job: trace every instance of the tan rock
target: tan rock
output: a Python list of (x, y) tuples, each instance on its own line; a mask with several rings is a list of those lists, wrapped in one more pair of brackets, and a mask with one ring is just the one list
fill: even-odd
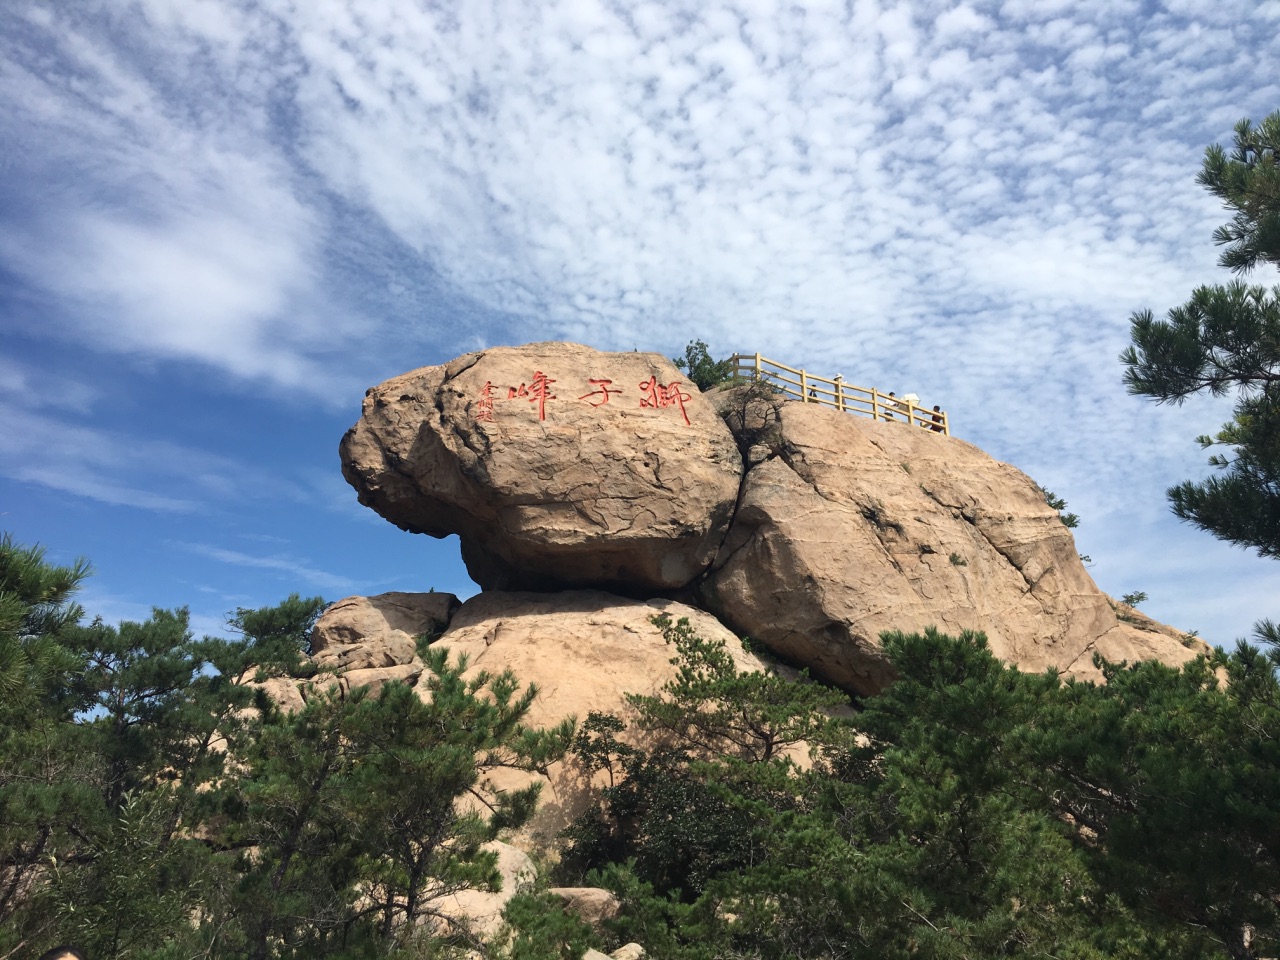
[(385, 667), (414, 662), (416, 655), (416, 636), (441, 633), (460, 604), (456, 596), (446, 593), (414, 593), (392, 592), (370, 597), (348, 597), (329, 606), (317, 621), (311, 636), (312, 656), (318, 666), (341, 670)]
[(962, 440), (899, 423), (882, 423), (809, 404), (745, 398), (741, 388), (715, 395), (744, 449), (754, 450), (734, 523), (703, 589), (711, 607), (722, 612), (727, 624), (844, 688), (867, 695), (883, 688), (893, 676), (880, 648), (879, 634), (887, 630), (915, 631), (931, 625), (953, 634), (965, 628), (986, 632), (995, 654), (1030, 672), (1052, 667), (1092, 677), (1092, 650), (1181, 664), (1197, 652), (1164, 634), (1141, 631), (1119, 622), (1108, 598), (1097, 588), (1082, 565), (1071, 535), (1030, 478)]
[[(526, 718), (529, 726), (549, 727), (572, 715), (581, 721), (593, 710), (618, 714), (628, 721), (633, 718), (624, 698), (627, 693), (652, 694), (676, 673), (671, 661), (675, 653), (649, 618), (664, 613), (676, 621), (685, 616), (703, 638), (724, 640), (740, 670), (763, 670), (763, 662), (743, 649), (737, 637), (711, 615), (669, 600), (636, 601), (597, 591), (569, 591), (553, 594), (485, 592), (465, 602), (435, 646), (449, 650), (451, 659), (467, 654), (470, 675), (482, 670), (497, 674), (509, 668), (523, 684), (534, 683), (540, 692)], [(543, 789), (539, 812), (517, 842), (526, 847), (549, 842), (591, 802), (593, 783), (572, 763), (555, 764)], [(535, 775), (507, 771), (493, 780), (504, 788), (515, 789), (532, 781)]]
[(1077, 678), (1102, 681), (1102, 671), (1092, 664), (1094, 653), (1113, 663), (1154, 659), (1168, 664), (1177, 665), (1198, 655), (1210, 656), (1214, 649), (1203, 640), (1159, 622), (1120, 602), (1111, 601), (1119, 621), (1116, 627), (1106, 632), (1084, 650), (1076, 661), (1066, 667), (1065, 672)]
[(615, 587), (634, 593), (683, 587), (704, 571), (714, 557), (734, 506), (742, 464), (733, 440), (712, 407), (667, 359), (657, 354), (603, 353), (575, 344), (540, 343), (468, 354), (443, 366), (420, 368), (368, 390), (361, 419), (341, 441), (343, 472), (364, 503), (401, 528), (438, 537), (459, 533), (469, 573), (486, 589), (554, 589), (577, 586)]
[(614, 960), (640, 960), (648, 954), (640, 944), (632, 942), (622, 946), (609, 955)]
[(592, 926), (599, 926), (603, 921), (615, 918), (621, 909), (620, 901), (610, 890), (592, 887), (558, 887), (549, 889), (547, 892), (558, 897), (564, 902), (565, 909)]
[[(412, 686), (416, 684), (424, 668), (421, 662), (384, 667), (352, 670), (339, 674), (336, 681), (344, 692), (363, 687), (368, 688), (367, 696), (376, 697), (382, 686), (390, 681), (400, 681)], [(324, 686), (324, 681), (317, 681), (316, 686)]]
[(271, 677), (260, 683), (251, 681), (244, 684), (251, 688), (261, 688), (283, 713), (288, 714), (296, 713), (305, 707), (303, 683), (284, 677)]
[(530, 726), (550, 726), (571, 715), (583, 719), (591, 710), (617, 712), (624, 706), (626, 693), (651, 694), (676, 673), (670, 661), (676, 655), (650, 618), (664, 613), (673, 619), (688, 618), (692, 627), (704, 638), (724, 641), (740, 670), (764, 670), (763, 662), (743, 649), (737, 637), (710, 614), (677, 602), (662, 599), (637, 601), (590, 589), (555, 593), (484, 592), (465, 602), (434, 647), (448, 649), (452, 660), (465, 653), (472, 672), (483, 670), (497, 674), (509, 668), (522, 683), (535, 683), (540, 692), (527, 717)]
[(497, 853), (497, 868), (502, 880), (501, 888), (497, 893), (471, 889), (463, 890), (437, 898), (430, 903), (431, 908), (448, 918), (459, 920), (474, 932), (487, 937), (499, 931), (502, 926), (502, 912), (510, 898), (531, 888), (537, 877), (536, 867), (528, 855), (511, 845), (500, 841), (492, 841), (483, 848)]

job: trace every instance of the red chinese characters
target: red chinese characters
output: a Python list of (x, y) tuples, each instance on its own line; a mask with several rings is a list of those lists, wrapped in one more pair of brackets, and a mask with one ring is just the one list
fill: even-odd
[(522, 383), (518, 388), (509, 386), (507, 399), (524, 398), (537, 405), (539, 420), (545, 421), (545, 408), (547, 399), (557, 399), (556, 395), (550, 392), (550, 385), (557, 381), (548, 377), (542, 371), (535, 371), (531, 386), (527, 386)]
[[(495, 423), (495, 404), (503, 400), (525, 399), (534, 404), (540, 421), (546, 421), (547, 401), (557, 399), (551, 388), (557, 381), (538, 369), (529, 384), (522, 383), (518, 386), (507, 386), (505, 397), (500, 395), (501, 387), (487, 380), (472, 405), (475, 422)], [(681, 382), (675, 381), (668, 384), (659, 383), (654, 375), (638, 385), (641, 392), (639, 407), (659, 410), (674, 406), (678, 409), (687, 426), (691, 424), (685, 405), (691, 398), (691, 394), (683, 390)], [(605, 406), (628, 391), (613, 385), (615, 381), (607, 378), (587, 378), (591, 390), (575, 398), (594, 408)]]
[(651, 376), (648, 381), (638, 384), (643, 394), (640, 403), (640, 408), (649, 408), (660, 409), (674, 405), (678, 407), (686, 425), (691, 425), (684, 405), (687, 400), (691, 399), (691, 395), (681, 390), (681, 382), (675, 381), (669, 384), (661, 384), (656, 381), (656, 376)]
[(480, 422), (494, 422), (494, 403), (493, 386), (491, 382), (487, 380), (475, 405), (475, 421)]
[[(608, 403), (611, 395), (622, 394), (621, 389), (611, 387), (613, 381), (609, 379), (592, 379), (588, 381), (595, 389), (587, 394), (577, 398), (581, 400), (587, 400), (592, 407), (599, 407)], [(598, 397), (598, 402), (593, 401)]]

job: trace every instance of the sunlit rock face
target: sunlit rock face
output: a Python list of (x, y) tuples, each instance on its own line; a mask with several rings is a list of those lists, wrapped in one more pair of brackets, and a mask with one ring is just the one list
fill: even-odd
[[(1182, 663), (1207, 647), (1116, 604), (1098, 589), (1084, 568), (1070, 533), (1030, 478), (962, 440), (898, 420), (878, 421), (783, 398), (758, 385), (721, 388), (702, 396), (665, 358), (654, 354), (598, 352), (575, 344), (542, 343), (482, 351), (394, 378), (368, 391), (361, 419), (342, 441), (343, 470), (364, 503), (404, 529), (436, 536), (459, 533), (468, 570), (485, 591), (601, 589), (639, 601), (662, 596), (694, 604), (786, 660), (854, 694), (874, 695), (894, 678), (879, 637), (889, 630), (982, 631), (997, 655), (1026, 670), (1099, 678), (1092, 657)], [(344, 670), (415, 670), (408, 633), (375, 649), (317, 646), (317, 657)], [(353, 606), (346, 616), (376, 618), (385, 614)]]
[(370, 597), (349, 597), (330, 605), (316, 623), (311, 635), (311, 654), (318, 668), (334, 670), (347, 670), (389, 667), (413, 663), (417, 660), (416, 641), (421, 635), (434, 636), (442, 632), (459, 606), (458, 598), (448, 593), (415, 593), (393, 592)]
[(485, 589), (545, 589), (602, 587), (632, 594), (675, 590), (691, 583), (709, 567), (727, 530), (741, 479), (741, 462), (734, 440), (712, 406), (667, 359), (656, 354), (599, 352), (576, 344), (541, 343), (472, 353), (444, 365), (418, 369), (373, 387), (365, 397), (362, 416), (341, 442), (343, 473), (366, 505), (405, 530), (440, 537), (458, 533), (469, 574)]
[(1119, 621), (1112, 601), (1097, 588), (1083, 566), (1070, 533), (1031, 478), (964, 441), (900, 422), (880, 422), (737, 388), (713, 396), (750, 462), (734, 522), (702, 590), (703, 602), (730, 627), (851, 692), (875, 694), (893, 679), (878, 636), (885, 630), (917, 631), (932, 625), (954, 635), (967, 628), (987, 633), (993, 653), (1028, 672), (1052, 668), (1080, 677), (1098, 678), (1092, 655), (1098, 651), (1109, 659), (1157, 659), (1176, 665), (1205, 648), (1144, 617)]

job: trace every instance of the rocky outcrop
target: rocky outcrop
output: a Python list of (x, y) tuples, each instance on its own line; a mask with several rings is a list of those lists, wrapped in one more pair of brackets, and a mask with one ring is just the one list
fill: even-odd
[(608, 890), (596, 887), (553, 887), (547, 892), (558, 897), (563, 902), (565, 910), (573, 914), (592, 926), (598, 928), (606, 921), (615, 918), (621, 910), (621, 903), (616, 895)]
[(349, 597), (332, 604), (316, 622), (311, 638), (312, 657), (318, 668), (345, 671), (385, 668), (417, 663), (416, 638), (421, 635), (435, 636), (442, 632), (459, 606), (459, 599), (452, 594), (390, 592), (371, 597)]
[[(740, 670), (765, 670), (766, 663), (744, 649), (738, 637), (707, 613), (670, 600), (635, 601), (598, 591), (568, 591), (554, 594), (485, 592), (465, 602), (434, 647), (449, 651), (451, 659), (466, 655), (471, 675), (483, 670), (495, 675), (509, 669), (522, 683), (535, 685), (539, 692), (525, 720), (532, 727), (550, 727), (571, 716), (584, 721), (591, 711), (614, 713), (631, 720), (626, 694), (652, 694), (677, 673), (671, 661), (675, 654), (651, 619), (662, 613), (674, 620), (685, 618), (704, 639), (723, 641)], [(535, 818), (523, 831), (525, 842), (536, 847), (548, 843), (591, 803), (593, 780), (574, 764), (567, 762), (552, 765)], [(495, 774), (494, 783), (509, 790), (525, 786), (533, 777), (515, 770)], [(629, 741), (634, 731), (622, 735)]]
[[(739, 638), (708, 613), (671, 600), (633, 600), (598, 590), (549, 593), (488, 591), (461, 604), (450, 594), (386, 594), (375, 597), (350, 597), (332, 604), (318, 620), (313, 635), (314, 662), (334, 669), (306, 680), (270, 679), (266, 692), (287, 711), (301, 709), (309, 697), (336, 686), (342, 694), (361, 686), (374, 696), (383, 684), (396, 680), (413, 686), (424, 699), (431, 694), (422, 677), (425, 667), (408, 638), (421, 634), (436, 636), (432, 648), (447, 652), (452, 663), (467, 657), (467, 677), (511, 671), (523, 686), (534, 685), (539, 692), (524, 720), (529, 727), (551, 727), (572, 716), (582, 721), (593, 711), (619, 714), (631, 720), (626, 694), (652, 694), (676, 675), (673, 650), (652, 618), (663, 614), (675, 621), (686, 618), (705, 639), (723, 641), (741, 671), (766, 670), (764, 661), (745, 650)], [(590, 803), (594, 787), (591, 775), (570, 761), (553, 764), (546, 777), (516, 770), (495, 770), (490, 779), (500, 789), (519, 789), (536, 780), (545, 784), (536, 818), (520, 833), (520, 842), (529, 848), (546, 846)], [(378, 667), (342, 667), (389, 659), (402, 661)], [(621, 737), (635, 743), (636, 730)]]
[[(741, 671), (768, 669), (737, 637), (747, 635), (788, 662), (855, 695), (874, 695), (894, 679), (879, 638), (885, 630), (983, 631), (996, 655), (1023, 669), (1098, 678), (1092, 657), (1183, 663), (1209, 647), (1106, 597), (1085, 572), (1070, 533), (1030, 478), (963, 441), (901, 422), (877, 422), (811, 404), (784, 401), (757, 384), (700, 395), (666, 359), (652, 354), (604, 354), (574, 344), (544, 344), (486, 350), (389, 380), (367, 392), (361, 419), (342, 440), (343, 472), (362, 502), (405, 530), (439, 537), (458, 533), (467, 567), (484, 592), (462, 604), (452, 595), (398, 593), (339, 601), (323, 614), (311, 639), (318, 678), (300, 683), (266, 680), (266, 691), (289, 710), (301, 709), (314, 690), (407, 683), (429, 698), (417, 637), (468, 662), (468, 675), (511, 673), (539, 691), (525, 720), (533, 728), (600, 711), (634, 719), (626, 695), (654, 693), (677, 672), (654, 615), (686, 618), (703, 638), (723, 641)], [(594, 801), (606, 775), (568, 759), (539, 774), (501, 768), (489, 772), (490, 786), (513, 790), (543, 778), (542, 802), (532, 823), (494, 848), (504, 877), (502, 892), (462, 891), (432, 905), (442, 924), (455, 920), (488, 937), (500, 931), (502, 906), (533, 879), (533, 864), (519, 849), (554, 848), (562, 829)], [(618, 911), (618, 901), (601, 889), (555, 889), (567, 908), (598, 925)], [(636, 960), (644, 950), (631, 943), (608, 957), (589, 950), (595, 960)], [(621, 738), (644, 743), (633, 726)]]
[(1200, 645), (1178, 642), (1176, 631), (1144, 630), (1118, 619), (1112, 603), (1086, 573), (1070, 534), (1033, 480), (962, 440), (898, 422), (876, 422), (815, 405), (787, 402), (756, 389), (736, 388), (715, 397), (749, 463), (735, 520), (702, 590), (707, 604), (730, 626), (829, 681), (858, 694), (876, 693), (893, 678), (878, 641), (882, 630), (915, 631), (932, 625), (952, 634), (968, 629), (986, 632), (994, 653), (1025, 670), (1042, 671), (1050, 667), (1081, 676), (1095, 676), (1092, 653), (1179, 663), (1194, 656)]
[[(1070, 534), (1030, 478), (960, 439), (898, 421), (880, 422), (778, 397), (759, 386), (721, 390), (703, 398), (664, 358), (650, 354), (605, 354), (570, 343), (490, 349), (395, 378), (368, 391), (361, 419), (342, 441), (344, 472), (365, 503), (405, 529), (441, 536), (458, 532), (469, 571), (487, 592), (518, 588), (541, 593), (586, 586), (636, 598), (673, 596), (701, 607), (788, 660), (853, 693), (874, 694), (893, 678), (878, 639), (885, 630), (982, 630), (998, 655), (1026, 670), (1058, 669), (1078, 677), (1097, 677), (1092, 656), (1182, 662), (1207, 648), (1175, 631), (1122, 612), (1087, 576)], [(412, 630), (377, 647), (336, 635), (316, 644), (318, 660), (363, 683), (362, 671), (411, 670)], [(450, 641), (490, 657), (489, 645), (462, 638), (524, 628), (481, 601), (468, 603), (449, 630)], [(522, 679), (538, 676), (562, 655), (556, 632), (542, 617), (510, 665)], [(573, 684), (548, 676), (544, 694), (602, 683), (597, 709), (613, 709), (630, 680), (613, 683), (606, 658)]]
[(537, 870), (532, 860), (526, 853), (511, 845), (500, 841), (491, 841), (483, 845), (484, 849), (496, 855), (496, 868), (501, 880), (500, 888), (493, 892), (476, 888), (463, 889), (437, 897), (430, 904), (431, 911), (438, 916), (432, 921), (440, 933), (450, 933), (461, 927), (488, 940), (503, 927), (502, 911), (513, 897), (532, 888), (537, 878)]
[(648, 955), (643, 947), (636, 943), (628, 943), (609, 954), (605, 954), (592, 948), (588, 949), (583, 955), (582, 960), (641, 960)]
[(624, 708), (626, 693), (650, 694), (676, 674), (670, 661), (676, 655), (650, 618), (665, 614), (675, 621), (684, 618), (706, 639), (724, 641), (740, 670), (763, 670), (763, 661), (743, 649), (740, 639), (711, 615), (678, 602), (666, 600), (636, 601), (598, 591), (586, 590), (555, 593), (509, 592), (483, 592), (464, 603), (433, 648), (449, 650), (451, 660), (465, 654), (472, 670), (496, 674), (509, 669), (523, 682), (535, 684), (541, 693), (527, 716), (530, 726), (551, 726), (570, 716), (585, 718), (590, 711), (618, 712)]
[(632, 595), (668, 591), (687, 585), (710, 565), (726, 530), (739, 485), (742, 467), (733, 440), (713, 408), (668, 360), (657, 354), (599, 352), (574, 344), (542, 343), (474, 352), (442, 366), (420, 368), (369, 390), (361, 418), (341, 442), (343, 472), (363, 503), (405, 530), (439, 537), (459, 533), (467, 569), (483, 589), (559, 589), (592, 585)]

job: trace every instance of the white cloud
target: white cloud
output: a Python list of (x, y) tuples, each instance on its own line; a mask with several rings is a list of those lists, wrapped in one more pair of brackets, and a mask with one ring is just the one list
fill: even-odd
[(422, 336), (417, 313), (356, 318), (332, 301), (334, 268), (346, 280), (384, 266), (363, 256), (378, 223), (413, 256), (400, 264), (513, 321), (493, 328), (461, 321), (434, 334), (439, 350), (567, 335), (605, 347), (677, 347), (692, 335), (889, 388), (905, 384), (951, 408), (959, 433), (1018, 463), (1097, 491), (1099, 511), (1117, 510), (1131, 491), (1158, 505), (1163, 487), (1203, 468), (1191, 443), (1203, 413), (1158, 410), (1123, 395), (1116, 358), (1134, 308), (1166, 309), (1218, 274), (1210, 234), (1223, 212), (1193, 182), (1204, 144), (1228, 137), (1234, 120), (1274, 109), (1280, 86), (1255, 74), (1280, 54), (1274, 2), (1178, 0), (1153, 9), (1134, 0), (860, 0), (852, 4), (707, 3), (475, 2), (449, 9), (408, 0), (149, 1), (88, 9), (29, 3), (0, 60), (0, 95), (11, 108), (0, 134), (22, 146), (11, 161), (48, 195), (3, 225), (0, 259), (74, 317), (73, 332), (102, 348), (194, 359), (248, 377), (333, 395), (365, 351), (406, 352), (400, 342)]
[(58, 409), (78, 413), (87, 413), (99, 395), (97, 388), (80, 380), (36, 370), (11, 358), (0, 356), (0, 397), (22, 402), (30, 409)]
[(977, 12), (969, 4), (961, 4), (942, 13), (935, 21), (934, 27), (937, 38), (947, 38), (992, 30), (995, 25), (989, 18)]
[[(35, 289), (45, 291), (58, 309), (44, 328), (109, 351), (196, 360), (249, 378), (320, 391), (331, 374), (315, 357), (359, 328), (357, 321), (323, 308), (317, 276), (324, 223), (298, 196), (299, 176), (266, 138), (266, 102), (183, 101), (68, 12), (42, 7), (27, 38), (44, 56), (10, 41), (5, 48), (24, 52), (0, 68), (0, 99), (9, 104), (4, 135), (25, 145), (16, 160), (23, 173), (44, 185), (39, 204), (20, 197), (0, 232), (0, 261)], [(147, 3), (143, 19), (191, 57), (198, 40), (213, 48), (243, 42), (246, 24), (207, 3), (180, 8), (158, 2)], [(173, 62), (163, 58), (158, 74)]]
[(357, 581), (314, 568), (305, 562), (284, 554), (261, 556), (199, 543), (180, 544), (192, 553), (220, 562), (255, 569), (268, 570), (286, 574), (290, 580), (301, 582), (318, 589), (348, 594), (353, 593), (361, 587)]
[(80, 420), (69, 420), (63, 412), (45, 413), (31, 408), (28, 397), (6, 399), (0, 394), (0, 421), (6, 425), (0, 433), (0, 476), (45, 487), (114, 506), (124, 506), (165, 513), (190, 513), (209, 509), (210, 504), (270, 497), (288, 501), (309, 501), (314, 494), (287, 477), (183, 444), (146, 438)]

